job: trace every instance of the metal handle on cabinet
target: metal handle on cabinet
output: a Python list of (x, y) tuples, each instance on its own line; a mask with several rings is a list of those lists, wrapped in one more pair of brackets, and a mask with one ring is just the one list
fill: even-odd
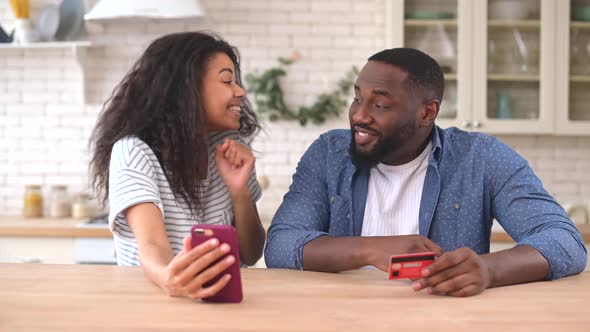
[(462, 128), (467, 129), (471, 127), (471, 123), (467, 121), (463, 120), (461, 124)]
[(37, 257), (21, 257), (20, 260), (23, 263), (35, 264), (39, 264), (43, 263), (43, 260), (41, 258)]
[(476, 120), (476, 121), (473, 122), (473, 127), (476, 128), (481, 128), (481, 124), (480, 122)]

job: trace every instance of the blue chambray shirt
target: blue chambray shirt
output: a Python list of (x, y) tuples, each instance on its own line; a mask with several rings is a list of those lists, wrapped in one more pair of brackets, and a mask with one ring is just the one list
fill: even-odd
[[(539, 251), (549, 262), (548, 280), (582, 272), (586, 266), (587, 254), (580, 234), (563, 209), (546, 191), (526, 160), (509, 147), (490, 135), (470, 133), (455, 128), (445, 129), (434, 127), (432, 137), (432, 150), (425, 179), (419, 214), (419, 234), (427, 237), (447, 251), (467, 246), (479, 254), (489, 253), (492, 222), (495, 218), (519, 245), (528, 245)], [(268, 267), (302, 269), (303, 246), (319, 236), (360, 236), (368, 188), (369, 169), (355, 168), (348, 153), (351, 138), (350, 130), (332, 130), (320, 136), (304, 154), (298, 165), (290, 188), (272, 221), (265, 250), (265, 260)]]

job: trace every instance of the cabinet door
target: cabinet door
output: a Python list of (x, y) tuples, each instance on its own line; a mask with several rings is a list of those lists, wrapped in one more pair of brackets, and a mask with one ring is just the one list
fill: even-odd
[(568, 0), (560, 1), (557, 7), (557, 43), (556, 47), (557, 53), (556, 72), (558, 85), (556, 90), (557, 94), (555, 109), (556, 111), (557, 133), (561, 135), (590, 135), (590, 109), (588, 105), (588, 92), (590, 92), (590, 1)]
[(5, 263), (36, 263), (59, 264), (74, 264), (73, 251), (73, 242), (72, 238), (56, 238), (22, 237), (2, 237), (0, 240), (0, 262)]
[(474, 87), (473, 112), (472, 122), (475, 129), (491, 133), (529, 134), (534, 133), (552, 133), (554, 129), (555, 73), (554, 67), (555, 59), (556, 0), (522, 0), (518, 1), (476, 0), (473, 3), (473, 75), (472, 80)]
[(440, 112), (436, 123), (441, 127), (458, 126), (468, 126), (470, 117), (470, 106), (472, 93), (470, 80), (471, 54), (469, 26), (470, 22), (471, 0), (394, 0), (387, 2), (387, 37), (390, 47), (410, 47), (422, 50), (437, 60), (443, 70), (445, 78), (445, 90)]

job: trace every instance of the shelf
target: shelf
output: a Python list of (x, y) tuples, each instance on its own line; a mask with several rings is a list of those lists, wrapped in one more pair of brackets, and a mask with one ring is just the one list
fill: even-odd
[(424, 20), (414, 19), (405, 19), (404, 23), (406, 27), (428, 27), (433, 26), (442, 25), (446, 27), (456, 27), (457, 25), (457, 21), (453, 19)]
[(590, 83), (590, 75), (570, 75), (570, 81), (572, 82), (589, 83)]
[(527, 82), (532, 82), (539, 81), (539, 77), (538, 75), (530, 74), (488, 74), (488, 81), (504, 81)]
[(499, 20), (493, 19), (488, 21), (488, 26), (491, 28), (523, 28), (536, 29), (540, 28), (540, 20)]
[(79, 48), (90, 47), (92, 46), (91, 42), (87, 41), (74, 41), (70, 42), (42, 42), (22, 44), (4, 43), (0, 43), (0, 49), (45, 49), (68, 48), (74, 49)]
[(0, 49), (21, 49), (44, 48), (69, 48), (84, 47), (88, 47), (92, 46), (91, 41), (74, 41), (70, 42), (40, 42), (23, 44), (5, 43), (0, 43)]
[(570, 28), (588, 29), (590, 29), (590, 22), (584, 21), (572, 21), (570, 26), (572, 27)]

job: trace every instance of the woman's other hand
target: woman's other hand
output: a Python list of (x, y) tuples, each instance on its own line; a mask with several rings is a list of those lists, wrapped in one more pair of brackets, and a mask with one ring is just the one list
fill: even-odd
[(249, 180), (255, 163), (255, 158), (249, 148), (238, 141), (226, 138), (222, 144), (216, 147), (216, 156), (215, 158), (217, 169), (224, 182), (228, 188), (230, 194), (234, 195), (248, 189), (247, 186)]

